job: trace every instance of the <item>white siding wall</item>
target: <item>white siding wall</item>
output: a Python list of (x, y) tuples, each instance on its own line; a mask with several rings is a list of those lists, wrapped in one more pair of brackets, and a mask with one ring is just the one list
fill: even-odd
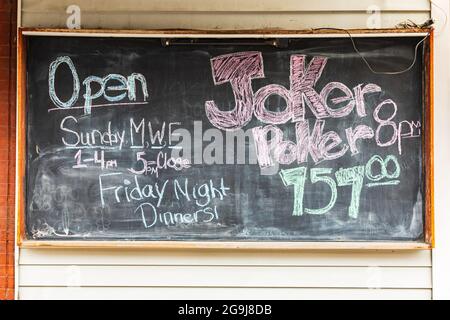
[(429, 251), (402, 252), (391, 252), (329, 251), (323, 252), (301, 251), (297, 252), (217, 251), (206, 250), (198, 251), (193, 250), (183, 251), (118, 250), (60, 249), (22, 249), (20, 253), (19, 281), (19, 295), (20, 299), (75, 298), (151, 298), (155, 299), (218, 298), (298, 299), (333, 298), (363, 299), (368, 298), (397, 298), (431, 299), (431, 259)]
[[(171, 250), (165, 251), (146, 250), (68, 249), (19, 249), (18, 297), (22, 299), (106, 298), (191, 299), (213, 298), (288, 299), (344, 298), (351, 299), (383, 298), (430, 299), (432, 294), (431, 267), (431, 251), (298, 251), (294, 252), (258, 251)], [(236, 29), (249, 29), (272, 28), (297, 29), (322, 27), (365, 28), (379, 22), (378, 27), (388, 28), (408, 19), (421, 24), (430, 17), (430, 3), (426, 0), (352, 0), (348, 1), (248, 0), (244, 1), (188, 0), (130, 0), (126, 1), (110, 0), (21, 0), (21, 15), (22, 27), (65, 27), (67, 18), (66, 7), (75, 2), (81, 9), (82, 28), (145, 29), (167, 28)], [(380, 10), (378, 15), (367, 13), (367, 9)]]
[[(140, 0), (76, 0), (22, 0), (22, 26), (27, 27), (66, 27), (67, 14), (66, 9), (69, 5), (76, 4), (81, 8), (81, 22), (83, 28), (126, 29), (153, 28), (218, 29), (251, 29), (272, 28), (299, 29), (323, 27), (356, 28), (365, 28), (379, 22), (379, 27), (385, 28), (394, 27), (399, 23), (409, 19), (417, 23), (422, 23), (430, 17), (430, 4), (428, 0), (317, 0), (313, 1), (297, 0)], [(378, 14), (372, 15), (366, 11), (373, 10)]]

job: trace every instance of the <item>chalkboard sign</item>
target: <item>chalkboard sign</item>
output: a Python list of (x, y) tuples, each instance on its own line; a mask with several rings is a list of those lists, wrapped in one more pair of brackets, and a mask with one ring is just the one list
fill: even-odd
[(299, 35), (276, 41), (251, 38), (188, 38), (93, 37), (28, 35), (22, 39), (24, 131), (23, 234), (27, 240), (97, 240), (277, 242), (428, 242), (429, 215), (430, 135), (429, 63), (430, 41), (422, 35), (386, 37), (376, 36), (355, 38), (356, 52), (348, 36), (303, 38)]

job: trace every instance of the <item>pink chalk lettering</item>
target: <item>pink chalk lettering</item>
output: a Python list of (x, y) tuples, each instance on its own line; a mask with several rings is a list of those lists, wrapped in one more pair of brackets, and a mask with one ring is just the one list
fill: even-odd
[(363, 84), (360, 84), (353, 89), (355, 94), (356, 109), (359, 116), (362, 117), (366, 116), (365, 104), (364, 95), (366, 94), (380, 92), (382, 91), (380, 87), (378, 85), (374, 84), (368, 84), (363, 87)]
[(362, 139), (369, 139), (373, 138), (374, 134), (374, 131), (369, 127), (365, 125), (358, 125), (355, 129), (349, 128), (345, 130), (348, 143), (352, 155), (355, 155), (359, 153), (359, 151), (357, 147), (357, 140)]
[(319, 151), (322, 156), (325, 160), (331, 160), (339, 158), (346, 153), (348, 149), (348, 145), (343, 144), (341, 149), (332, 153), (331, 151), (342, 143), (342, 139), (340, 137), (337, 133), (333, 131), (329, 131), (323, 135), (319, 144)]
[(316, 163), (322, 159), (321, 151), (318, 146), (320, 142), (325, 120), (316, 120), (313, 130), (310, 136), (309, 131), (309, 120), (304, 120), (296, 123), (296, 129), (297, 149), (298, 147), (297, 156), (297, 160), (299, 163), (308, 162), (308, 154), (310, 154), (312, 159)]
[(206, 114), (211, 123), (216, 127), (223, 130), (233, 130), (241, 128), (250, 121), (253, 113), (253, 93), (251, 83), (251, 79), (260, 78), (264, 78), (263, 61), (262, 56), (260, 52), (242, 52), (223, 55), (211, 59), (212, 74), (215, 85), (218, 85), (230, 82), (236, 102), (234, 109), (230, 111), (223, 111), (218, 108), (214, 101), (205, 101)]
[(293, 116), (293, 122), (299, 121), (305, 119), (305, 105), (308, 105), (318, 120), (329, 116), (322, 97), (317, 93), (313, 87), (320, 77), (325, 67), (327, 60), (325, 57), (313, 57), (307, 69), (305, 69), (306, 57), (305, 55), (292, 55), (290, 59), (290, 82), (294, 113)]
[[(291, 117), (293, 105), (290, 93), (286, 88), (280, 85), (275, 84), (271, 84), (261, 88), (256, 92), (254, 100), (255, 110), (254, 112), (256, 117), (261, 121), (266, 123), (277, 124), (281, 124), (287, 122)], [(278, 95), (283, 98), (286, 102), (287, 106), (284, 110), (280, 112), (276, 112), (270, 111), (265, 107), (265, 103), (267, 99), (270, 95)]]
[[(348, 87), (343, 84), (339, 82), (330, 82), (323, 88), (320, 94), (321, 97), (329, 114), (334, 118), (340, 118), (349, 115), (352, 111), (355, 105), (355, 100), (354, 102), (352, 91)], [(344, 96), (330, 99), (333, 104), (338, 104), (348, 102), (347, 104), (336, 109), (332, 108), (328, 105), (328, 98), (330, 94), (334, 90), (339, 90), (343, 92)]]
[[(391, 120), (396, 116), (397, 110), (397, 106), (395, 102), (391, 99), (387, 99), (380, 103), (375, 109), (373, 113), (374, 118), (379, 124), (376, 130), (375, 135), (375, 139), (378, 146), (383, 147), (389, 146), (395, 143), (397, 139), (398, 134), (397, 133), (397, 126), (395, 122)], [(380, 132), (385, 126), (390, 126), (393, 132), (392, 136), (389, 140), (385, 142), (381, 142)], [(383, 107), (393, 105), (393, 111), (391, 116), (384, 120), (379, 118), (379, 114)]]
[(278, 163), (287, 165), (292, 163), (296, 160), (297, 156), (297, 148), (296, 144), (290, 141), (281, 141), (275, 146), (274, 151), (274, 155), (275, 159)]
[[(283, 133), (281, 129), (273, 125), (269, 125), (262, 127), (256, 127), (252, 129), (256, 152), (259, 166), (262, 168), (272, 167), (274, 163), (271, 156), (271, 152), (274, 148), (277, 145), (281, 142), (283, 137)], [(274, 136), (270, 139), (268, 139), (268, 135), (270, 133)]]
[(421, 125), (420, 121), (412, 121), (402, 120), (398, 125), (398, 151), (401, 156), (402, 152), (402, 140), (406, 138), (413, 138), (420, 137), (421, 135)]

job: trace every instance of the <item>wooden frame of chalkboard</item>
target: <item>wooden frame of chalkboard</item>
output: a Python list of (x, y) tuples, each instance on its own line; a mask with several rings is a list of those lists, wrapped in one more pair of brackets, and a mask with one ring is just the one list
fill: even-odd
[[(430, 249), (434, 247), (433, 188), (433, 54), (433, 29), (367, 29), (344, 30), (329, 28), (317, 30), (264, 30), (222, 31), (178, 30), (82, 30), (20, 28), (18, 34), (17, 85), (17, 131), (16, 192), (17, 244), (22, 247), (36, 248), (49, 247), (54, 248), (77, 247), (128, 248), (181, 249), (257, 249), (272, 250), (287, 249), (292, 250), (315, 249), (325, 249), (329, 250), (340, 249), (352, 250), (357, 249), (371, 250)], [(182, 39), (202, 38), (229, 39), (241, 38), (268, 39), (330, 37), (346, 37), (350, 36), (379, 37), (422, 36), (426, 37), (423, 69), (424, 77), (424, 87), (423, 98), (425, 107), (422, 121), (427, 124), (421, 139), (423, 151), (422, 164), (424, 175), (424, 221), (424, 242), (402, 241), (296, 241), (186, 241), (92, 240), (78, 240), (74, 241), (60, 240), (36, 240), (28, 239), (26, 233), (26, 170), (27, 148), (26, 101), (27, 88), (26, 81), (26, 67), (27, 50), (25, 38), (35, 36), (90, 37), (101, 37), (112, 38), (116, 37)]]

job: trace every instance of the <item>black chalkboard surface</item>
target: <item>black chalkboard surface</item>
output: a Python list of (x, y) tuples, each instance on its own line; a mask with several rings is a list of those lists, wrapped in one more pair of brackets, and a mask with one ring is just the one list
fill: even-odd
[[(425, 190), (424, 139), (427, 134), (425, 57), (428, 39), (416, 46), (423, 37), (362, 37), (355, 40), (359, 50), (375, 72), (371, 71), (347, 38), (291, 38), (276, 46), (250, 39), (205, 39), (194, 41), (178, 39), (167, 42), (163, 39), (41, 36), (25, 37), (26, 56), (26, 170), (25, 233), (30, 240), (164, 240), (211, 241), (406, 241), (423, 242), (425, 235)], [(382, 73), (406, 69), (414, 62), (410, 70), (397, 74)]]

